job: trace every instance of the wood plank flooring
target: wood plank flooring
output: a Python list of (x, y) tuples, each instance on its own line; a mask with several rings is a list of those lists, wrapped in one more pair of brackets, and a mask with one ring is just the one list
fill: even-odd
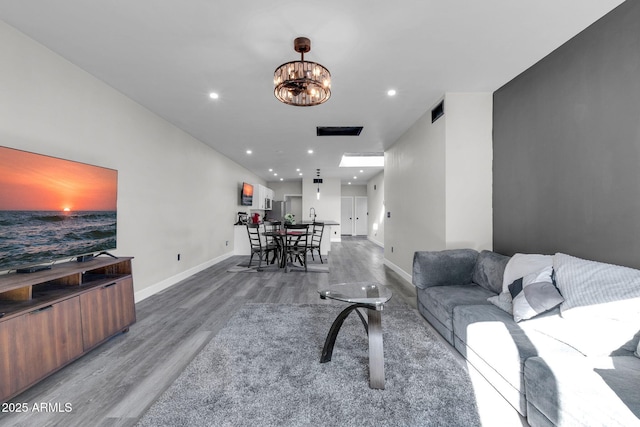
[[(137, 323), (132, 326), (129, 333), (119, 335), (15, 398), (10, 403), (26, 404), (27, 412), (0, 412), (0, 426), (132, 426), (165, 389), (166, 390), (199, 351), (212, 339), (239, 307), (248, 302), (281, 303), (344, 304), (329, 300), (320, 300), (316, 289), (328, 284), (352, 281), (376, 281), (392, 288), (394, 295), (388, 305), (403, 305), (416, 308), (415, 289), (383, 264), (383, 249), (363, 238), (343, 238), (342, 243), (333, 243), (329, 257), (330, 273), (292, 272), (228, 273), (227, 269), (249, 258), (235, 256), (211, 267), (137, 304)], [(42, 404), (48, 405), (42, 413), (33, 410)], [(71, 412), (65, 412), (67, 402), (71, 405)]]

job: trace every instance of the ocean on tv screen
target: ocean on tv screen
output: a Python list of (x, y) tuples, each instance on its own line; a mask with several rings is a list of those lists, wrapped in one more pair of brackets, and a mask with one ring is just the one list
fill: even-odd
[(0, 224), (2, 231), (0, 238), (0, 271), (27, 265), (50, 262), (71, 256), (116, 249), (116, 211), (0, 211)]

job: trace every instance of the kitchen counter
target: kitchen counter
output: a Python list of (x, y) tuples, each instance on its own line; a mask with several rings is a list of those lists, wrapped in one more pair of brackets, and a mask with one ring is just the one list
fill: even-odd
[[(340, 225), (340, 223), (332, 220), (328, 220), (316, 219), (315, 222), (322, 223), (326, 224), (325, 225), (325, 226), (329, 226)], [(309, 224), (313, 224), (313, 221), (307, 220), (303, 220), (296, 223)]]

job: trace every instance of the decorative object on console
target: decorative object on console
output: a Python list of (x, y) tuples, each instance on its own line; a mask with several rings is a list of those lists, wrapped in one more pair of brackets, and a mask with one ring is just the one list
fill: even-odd
[(304, 53), (311, 51), (311, 44), (310, 39), (303, 37), (299, 37), (294, 40), (294, 51), (301, 53), (301, 60), (288, 62), (281, 65), (275, 70), (274, 77), (274, 94), (277, 99), (286, 104), (297, 106), (312, 106), (321, 104), (327, 101), (331, 94), (331, 75), (328, 69), (317, 63), (304, 60)]

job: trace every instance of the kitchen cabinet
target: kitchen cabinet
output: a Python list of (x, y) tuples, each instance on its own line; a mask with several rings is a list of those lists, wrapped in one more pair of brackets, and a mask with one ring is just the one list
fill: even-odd
[(254, 196), (252, 208), (254, 209), (267, 210), (271, 210), (271, 205), (265, 202), (267, 199), (272, 201), (274, 196), (274, 191), (271, 189), (262, 185), (258, 184), (257, 186), (254, 186)]

